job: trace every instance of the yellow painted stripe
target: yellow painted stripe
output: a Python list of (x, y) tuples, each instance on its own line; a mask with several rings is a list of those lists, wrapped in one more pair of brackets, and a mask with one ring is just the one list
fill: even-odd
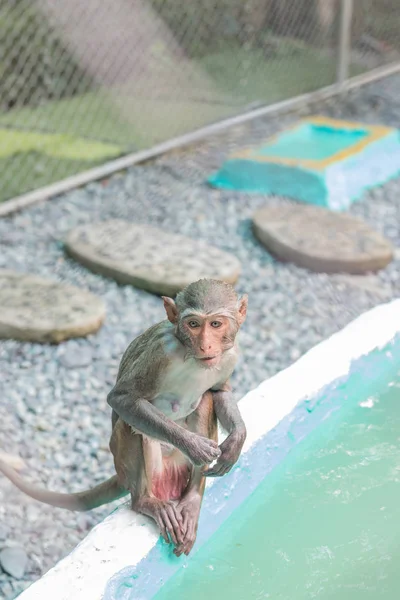
[[(302, 159), (267, 155), (261, 156), (257, 153), (259, 149), (248, 149), (231, 155), (233, 159), (244, 159), (251, 160), (255, 162), (280, 164), (290, 166), (296, 166), (308, 168), (316, 170), (321, 170), (335, 163), (346, 159), (362, 151), (370, 144), (380, 139), (393, 132), (393, 128), (382, 126), (365, 125), (360, 123), (342, 120), (338, 120), (323, 116), (307, 117), (301, 120), (285, 130), (286, 131), (294, 129), (305, 123), (323, 125), (338, 129), (360, 129), (370, 132), (367, 137), (355, 144), (338, 152), (331, 156), (321, 160)], [(268, 138), (267, 143), (273, 143), (283, 133), (281, 132)], [(258, 147), (263, 148), (265, 144)]]

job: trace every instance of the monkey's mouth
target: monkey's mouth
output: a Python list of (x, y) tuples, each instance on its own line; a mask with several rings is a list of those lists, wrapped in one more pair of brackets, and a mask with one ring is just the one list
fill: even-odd
[(219, 360), (219, 356), (217, 354), (216, 356), (208, 357), (199, 357), (198, 360), (200, 360), (203, 364), (210, 365), (214, 364)]

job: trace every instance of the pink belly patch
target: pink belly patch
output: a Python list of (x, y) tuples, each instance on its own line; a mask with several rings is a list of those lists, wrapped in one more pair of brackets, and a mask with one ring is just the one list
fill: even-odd
[(179, 500), (186, 488), (190, 477), (190, 467), (186, 464), (177, 465), (176, 462), (165, 457), (163, 461), (164, 467), (162, 474), (153, 474), (152, 487), (152, 492), (154, 496), (163, 501), (174, 500)]

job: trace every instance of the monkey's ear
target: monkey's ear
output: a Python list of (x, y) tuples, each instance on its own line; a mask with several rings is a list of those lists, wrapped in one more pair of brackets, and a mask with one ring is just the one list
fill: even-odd
[(248, 295), (246, 294), (241, 297), (239, 301), (238, 312), (238, 317), (239, 325), (242, 325), (246, 318), (247, 313), (248, 301)]
[(176, 324), (178, 319), (178, 310), (175, 303), (173, 299), (166, 297), (162, 296), (163, 301), (167, 316), (168, 319), (171, 323)]

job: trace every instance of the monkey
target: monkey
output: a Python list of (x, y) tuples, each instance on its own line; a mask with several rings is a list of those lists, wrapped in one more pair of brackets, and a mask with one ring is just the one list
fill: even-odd
[[(230, 471), (239, 458), (246, 436), (246, 428), (233, 395), (230, 380), (238, 358), (237, 334), (247, 315), (248, 295), (239, 298), (232, 285), (215, 279), (202, 279), (186, 286), (174, 299), (162, 295), (167, 318), (148, 329), (132, 341), (122, 356), (115, 384), (106, 397), (112, 410), (110, 448), (113, 457), (116, 474), (101, 484), (89, 490), (72, 494), (52, 492), (27, 483), (12, 467), (0, 459), (0, 471), (23, 492), (44, 503), (71, 510), (89, 510), (130, 494), (132, 509), (150, 517), (156, 522), (165, 541), (173, 544), (175, 555), (189, 554), (195, 542), (206, 477), (221, 477)], [(228, 434), (224, 442), (218, 447), (218, 421)]]

